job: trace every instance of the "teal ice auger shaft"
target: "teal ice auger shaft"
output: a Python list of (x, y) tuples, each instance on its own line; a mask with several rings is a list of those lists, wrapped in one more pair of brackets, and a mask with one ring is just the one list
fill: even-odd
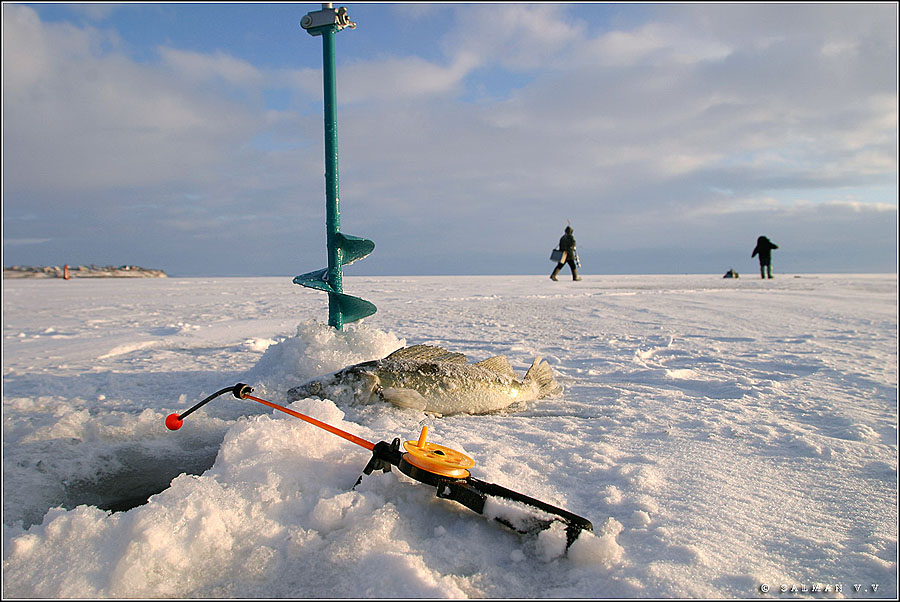
[(331, 3), (322, 3), (322, 10), (308, 13), (299, 23), (311, 36), (321, 36), (323, 41), (323, 72), (325, 131), (326, 224), (328, 267), (320, 270), (300, 275), (293, 279), (293, 283), (327, 292), (329, 297), (329, 325), (340, 330), (345, 322), (355, 321), (376, 313), (375, 305), (363, 299), (345, 294), (342, 287), (342, 266), (367, 256), (374, 248), (374, 242), (368, 239), (342, 234), (340, 228), (338, 147), (334, 37), (337, 32), (346, 27), (355, 28), (356, 24), (350, 21), (345, 8), (333, 9)]

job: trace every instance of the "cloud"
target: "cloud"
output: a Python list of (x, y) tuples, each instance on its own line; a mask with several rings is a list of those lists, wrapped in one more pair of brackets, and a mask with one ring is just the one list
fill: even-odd
[(85, 16), (93, 20), (101, 21), (109, 18), (115, 12), (121, 8), (121, 5), (114, 3), (108, 3), (103, 2), (99, 3), (75, 3), (67, 5), (68, 9), (74, 12)]
[(255, 88), (261, 86), (265, 79), (264, 75), (259, 69), (247, 62), (218, 51), (212, 55), (166, 47), (160, 47), (159, 51), (164, 63), (182, 76), (193, 81), (206, 81), (220, 79), (229, 84), (244, 88)]
[(457, 6), (455, 11), (456, 21), (455, 29), (441, 43), (447, 56), (467, 56), (469, 63), (477, 62), (483, 65), (494, 63), (513, 70), (529, 70), (543, 67), (559, 53), (565, 53), (573, 40), (582, 37), (585, 27), (584, 23), (570, 15), (572, 7), (564, 4), (534, 4), (501, 3), (497, 4), (469, 4)]
[(53, 240), (49, 238), (4, 238), (3, 241), (4, 246), (16, 246), (39, 245)]
[(610, 31), (594, 39), (582, 41), (579, 53), (572, 58), (579, 64), (600, 64), (611, 67), (623, 68), (647, 63), (656, 64), (689, 64), (706, 61), (716, 61), (724, 59), (732, 52), (732, 46), (724, 41), (698, 36), (696, 31), (687, 31), (679, 27), (662, 23), (650, 23), (633, 30), (624, 31), (620, 30)]
[[(163, 69), (136, 63), (102, 42), (108, 37), (97, 29), (42, 23), (30, 7), (18, 5), (3, 5), (4, 166), (6, 188), (12, 191), (66, 191), (71, 193), (120, 187), (160, 185), (169, 182), (199, 182), (210, 178), (212, 170), (259, 125), (258, 118), (244, 106), (169, 77)], [(195, 76), (206, 66), (209, 76), (236, 73), (235, 64), (216, 56), (205, 64), (184, 53), (169, 53), (168, 58), (178, 57), (180, 67), (191, 67)]]
[[(528, 273), (532, 252), (545, 262), (544, 238), (554, 243), (571, 217), (587, 258), (618, 252), (619, 269), (633, 272), (643, 250), (706, 248), (713, 256), (764, 230), (789, 242), (794, 235), (812, 249), (815, 238), (846, 230), (845, 245), (894, 245), (881, 221), (896, 217), (897, 135), (896, 27), (879, 8), (825, 5), (647, 5), (639, 20), (597, 19), (589, 23), (573, 5), (498, 4), (450, 6), (418, 13), (422, 28), (439, 16), (447, 34), (434, 41), (444, 55), (391, 54), (341, 55), (339, 71), (342, 224), (347, 232), (376, 239), (377, 251), (353, 271), (431, 273), (482, 266), (485, 255), (507, 258), (489, 269)], [(182, 262), (196, 248), (190, 269), (253, 274), (280, 262), (286, 272), (316, 269), (321, 251), (323, 214), (321, 80), (320, 69), (272, 69), (227, 53), (158, 46), (159, 63), (136, 63), (113, 31), (41, 22), (27, 5), (4, 5), (4, 220), (16, 219), (18, 239), (55, 237), (46, 247), (66, 248), (62, 238), (82, 231), (48, 214), (24, 224), (23, 211), (77, 206), (85, 216), (85, 233), (112, 232), (118, 244), (131, 245), (151, 228), (164, 242), (140, 243), (145, 252)], [(262, 98), (272, 90), (293, 92), (286, 111), (269, 109)], [(239, 230), (253, 245), (222, 241), (222, 232)], [(480, 95), (472, 91), (486, 81), (500, 92)], [(117, 262), (99, 257), (79, 261)]]

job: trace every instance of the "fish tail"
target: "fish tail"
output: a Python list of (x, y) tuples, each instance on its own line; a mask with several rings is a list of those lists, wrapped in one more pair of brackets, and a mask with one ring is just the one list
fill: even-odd
[(562, 388), (555, 379), (550, 365), (539, 356), (536, 357), (531, 366), (526, 373), (524, 379), (525, 383), (532, 383), (537, 386), (539, 393), (539, 397), (543, 397), (561, 392)]

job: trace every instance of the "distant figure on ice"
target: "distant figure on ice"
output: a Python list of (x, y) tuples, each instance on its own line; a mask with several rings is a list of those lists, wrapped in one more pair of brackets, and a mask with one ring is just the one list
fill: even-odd
[(733, 278), (739, 278), (739, 274), (732, 268), (731, 268), (725, 273), (726, 274), (722, 277), (726, 279)]
[(557, 251), (560, 252), (557, 265), (550, 276), (551, 280), (557, 281), (557, 275), (564, 265), (568, 264), (571, 270), (573, 280), (581, 280), (577, 273), (577, 269), (580, 265), (576, 251), (576, 241), (572, 235), (573, 231), (570, 225), (565, 228), (565, 233), (560, 239), (558, 248), (550, 258), (555, 258)]
[(750, 257), (759, 256), (761, 278), (772, 278), (771, 255), (771, 251), (779, 247), (770, 241), (766, 236), (760, 236), (757, 241), (756, 245)]

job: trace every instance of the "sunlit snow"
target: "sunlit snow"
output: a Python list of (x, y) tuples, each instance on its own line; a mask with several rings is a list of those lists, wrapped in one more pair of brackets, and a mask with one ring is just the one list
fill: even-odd
[[(377, 314), (337, 331), (327, 326), (326, 296), (279, 278), (178, 278), (143, 280), (4, 280), (3, 290), (3, 597), (510, 598), (735, 598), (758, 597), (895, 598), (897, 594), (897, 276), (797, 274), (727, 280), (718, 275), (587, 276), (580, 283), (538, 276), (486, 277), (345, 277), (344, 289), (377, 304)], [(439, 345), (476, 361), (505, 354), (519, 375), (540, 355), (551, 364), (563, 393), (484, 415), (435, 416), (386, 404), (358, 405), (326, 399), (285, 400), (286, 390), (311, 378), (415, 344)], [(474, 457), (473, 475), (577, 513), (595, 524), (567, 550), (561, 528), (521, 536), (491, 518), (512, 511), (492, 502), (481, 515), (435, 495), (435, 489), (398, 473), (374, 472), (353, 488), (371, 453), (349, 441), (253, 402), (225, 395), (186, 418), (180, 431), (167, 431), (163, 419), (236, 382), (249, 383), (256, 394), (373, 442), (414, 439), (428, 425), (429, 440)]]

